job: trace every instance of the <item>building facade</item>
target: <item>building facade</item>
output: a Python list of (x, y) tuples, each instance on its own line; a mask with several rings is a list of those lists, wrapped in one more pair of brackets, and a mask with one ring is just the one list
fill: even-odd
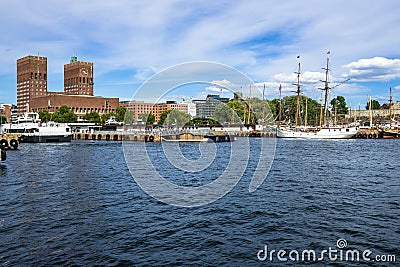
[(127, 110), (129, 110), (133, 112), (134, 116), (134, 121), (137, 122), (138, 122), (140, 113), (141, 114), (148, 114), (153, 113), (153, 108), (154, 104), (152, 103), (146, 103), (142, 101), (123, 101), (125, 102), (120, 102), (120, 104), (119, 105), (127, 108)]
[(119, 98), (112, 98), (78, 95), (53, 94), (51, 95), (35, 98), (31, 100), (31, 111), (37, 112), (46, 110), (53, 113), (59, 108), (63, 105), (69, 106), (78, 117), (78, 119), (82, 119), (82, 118), (86, 113), (95, 112), (99, 113), (100, 115), (108, 113), (115, 112), (117, 107), (119, 106)]
[(36, 111), (46, 110), (50, 112), (54, 112), (63, 105), (70, 107), (77, 114), (78, 118), (82, 118), (85, 114), (94, 111), (100, 114), (115, 112), (119, 104), (119, 98), (94, 97), (93, 67), (93, 63), (78, 61), (76, 56), (72, 57), (69, 63), (64, 65), (64, 92), (54, 92), (48, 91), (47, 84), (47, 58), (38, 56), (27, 56), (17, 60), (17, 112), (19, 116), (28, 111)]
[(26, 112), (30, 110), (30, 101), (36, 97), (39, 97), (47, 95), (47, 58), (39, 56), (30, 56), (32, 55), (17, 59), (17, 112), (19, 116)]
[(94, 85), (93, 76), (93, 63), (89, 62), (84, 62), (78, 61), (77, 57), (71, 57), (70, 63), (64, 65), (64, 93), (70, 95), (86, 95), (93, 96), (94, 94), (93, 83)]
[(193, 116), (192, 114), (195, 113), (195, 105), (192, 103), (176, 103), (176, 101), (168, 101), (165, 103), (156, 103), (158, 104), (151, 103), (147, 103), (140, 101), (125, 101), (120, 103), (120, 106), (123, 106), (134, 113), (134, 119), (136, 123), (139, 119), (139, 114), (153, 114), (155, 118), (155, 121), (159, 121), (162, 113), (168, 110), (172, 110), (176, 109), (184, 113), (187, 113)]
[(229, 98), (223, 98), (218, 95), (207, 95), (206, 99), (204, 100), (193, 100), (193, 104), (194, 102), (196, 106), (196, 116), (202, 118), (209, 118), (213, 117), (216, 107), (220, 104), (229, 102)]
[(6, 122), (9, 123), (11, 122), (12, 112), (12, 105), (10, 104), (0, 104), (0, 116), (4, 117), (6, 118)]

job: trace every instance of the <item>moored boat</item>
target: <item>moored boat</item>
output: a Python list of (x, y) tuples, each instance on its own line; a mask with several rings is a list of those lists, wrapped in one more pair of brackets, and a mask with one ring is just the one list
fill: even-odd
[(71, 142), (71, 131), (69, 126), (65, 124), (61, 124), (53, 122), (42, 123), (37, 112), (29, 112), (18, 118), (15, 123), (6, 124), (2, 125), (2, 132), (9, 134), (20, 134), (19, 142), (36, 143), (61, 142)]
[[(298, 63), (297, 80), (297, 91), (296, 89), (297, 97), (297, 102), (295, 122), (295, 127), (284, 127), (278, 126), (276, 136), (279, 138), (293, 138), (316, 139), (346, 139), (354, 137), (358, 129), (356, 125), (334, 126), (329, 125), (327, 121), (327, 106), (329, 94), (330, 87), (328, 82), (329, 68), (329, 57), (327, 57), (326, 69), (326, 76), (324, 81), (325, 85), (323, 89), (321, 89), (325, 91), (325, 99), (323, 120), (323, 124), (321, 123), (320, 127), (312, 127), (305, 125), (304, 127), (300, 127), (298, 122), (299, 118), (301, 88), (300, 81), (300, 62)], [(321, 106), (321, 113), (322, 111), (322, 104)]]

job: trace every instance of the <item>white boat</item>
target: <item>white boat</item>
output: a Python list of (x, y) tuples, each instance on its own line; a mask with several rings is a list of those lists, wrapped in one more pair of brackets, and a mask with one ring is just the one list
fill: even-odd
[(29, 112), (18, 118), (15, 123), (7, 124), (2, 125), (1, 131), (6, 134), (21, 134), (19, 142), (37, 143), (60, 142), (70, 142), (72, 137), (69, 125), (56, 123), (54, 122), (42, 123), (37, 112)]
[(293, 138), (316, 139), (345, 139), (352, 138), (358, 131), (357, 127), (324, 127), (326, 128), (304, 129), (297, 129), (297, 132), (293, 129), (282, 129), (284, 128), (277, 129), (277, 138)]
[(108, 126), (120, 126), (124, 124), (122, 122), (118, 122), (115, 117), (116, 116), (110, 116), (110, 118), (109, 119), (105, 121), (105, 125)]
[[(291, 128), (287, 127), (286, 128), (278, 126), (276, 130), (276, 136), (279, 138), (293, 138), (316, 139), (346, 139), (354, 137), (358, 131), (358, 127), (356, 125), (336, 126), (332, 126), (327, 123), (327, 107), (329, 92), (330, 89), (328, 81), (329, 62), (329, 58), (328, 56), (326, 66), (325, 87), (321, 90), (325, 90), (325, 98), (324, 111), (323, 120), (320, 125), (325, 125), (320, 127), (300, 126), (298, 124), (299, 108), (301, 90), (300, 89), (300, 63), (298, 63), (297, 80), (297, 101), (296, 120), (296, 126)], [(321, 113), (322, 111), (322, 103), (321, 105)]]

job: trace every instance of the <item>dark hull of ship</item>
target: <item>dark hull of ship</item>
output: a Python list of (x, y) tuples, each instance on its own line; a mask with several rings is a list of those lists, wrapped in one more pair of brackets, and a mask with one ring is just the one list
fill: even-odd
[(71, 142), (71, 135), (53, 135), (51, 136), (24, 136), (20, 138), (20, 142), (25, 143), (52, 143), (67, 142)]
[(400, 133), (396, 132), (384, 131), (382, 133), (382, 137), (386, 139), (399, 138), (400, 138)]

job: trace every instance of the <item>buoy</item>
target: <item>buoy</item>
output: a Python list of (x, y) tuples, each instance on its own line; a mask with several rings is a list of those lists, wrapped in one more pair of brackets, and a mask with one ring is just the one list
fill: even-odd
[(15, 150), (18, 149), (18, 141), (14, 139), (13, 138), (10, 142), (10, 146)]
[(369, 134), (368, 137), (370, 140), (372, 138), (372, 134)]
[(77, 134), (77, 139), (80, 140), (81, 138), (81, 134)]
[(154, 136), (152, 135), (149, 136), (149, 141), (152, 142), (154, 141)]
[(134, 141), (138, 141), (138, 137), (135, 135), (133, 139)]
[(106, 140), (109, 141), (110, 139), (110, 135), (108, 133), (106, 136)]
[(363, 134), (362, 138), (363, 136), (363, 138), (367, 138), (367, 134)]
[(9, 145), (7, 140), (5, 139), (1, 139), (0, 144), (0, 149), (4, 150), (4, 149), (8, 148)]
[(114, 135), (113, 137), (113, 141), (118, 141), (118, 135)]
[(96, 140), (96, 135), (94, 133), (92, 136), (92, 140)]
[(101, 140), (102, 136), (103, 135), (99, 134), (98, 133), (97, 140)]

